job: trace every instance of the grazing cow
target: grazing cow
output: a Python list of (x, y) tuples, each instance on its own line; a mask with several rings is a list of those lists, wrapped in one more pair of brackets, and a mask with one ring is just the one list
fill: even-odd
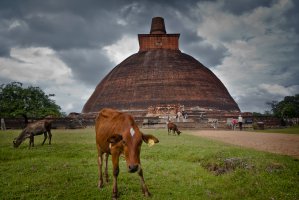
[(109, 154), (113, 155), (112, 156), (113, 172), (113, 191), (112, 198), (117, 200), (118, 194), (117, 179), (119, 172), (119, 158), (121, 154), (125, 154), (124, 155), (129, 173), (137, 172), (140, 178), (142, 190), (145, 196), (150, 196), (148, 189), (144, 181), (143, 174), (140, 161), (140, 153), (142, 141), (151, 145), (160, 141), (157, 138), (151, 135), (147, 135), (142, 133), (139, 129), (131, 115), (124, 113), (111, 109), (105, 108), (100, 111), (97, 117), (95, 126), (96, 136), (96, 143), (98, 154), (98, 158), (99, 178), (98, 187), (103, 188), (102, 166), (103, 162), (103, 154), (105, 154), (105, 174), (106, 182), (108, 182), (108, 171), (107, 167)]
[(29, 124), (23, 130), (18, 137), (14, 139), (13, 144), (16, 149), (25, 139), (29, 138), (30, 140), (29, 145), (29, 149), (31, 146), (34, 147), (34, 136), (44, 134), (44, 139), (42, 145), (44, 144), (47, 138), (47, 134), (49, 137), (49, 144), (51, 144), (51, 140), (52, 136), (51, 131), (51, 123), (52, 121), (47, 119), (43, 119)]
[(178, 130), (177, 125), (171, 122), (168, 122), (167, 126), (168, 130), (168, 136), (171, 131), (173, 131), (174, 136), (176, 132), (178, 136), (181, 134), (181, 131)]

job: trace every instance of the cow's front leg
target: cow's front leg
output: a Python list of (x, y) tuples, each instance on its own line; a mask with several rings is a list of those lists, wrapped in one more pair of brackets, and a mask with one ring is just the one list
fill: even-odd
[(50, 130), (48, 131), (49, 141), (49, 145), (51, 145), (51, 142), (52, 134)]
[(44, 132), (44, 139), (42, 143), (43, 146), (47, 138), (47, 132)]
[(144, 195), (144, 196), (148, 197), (151, 196), (150, 192), (149, 192), (144, 180), (143, 173), (143, 171), (140, 165), (139, 168), (138, 174), (140, 178), (141, 188), (142, 186), (142, 191)]
[(102, 157), (103, 153), (100, 149), (100, 147), (96, 147), (98, 148), (98, 168), (99, 176), (98, 187), (99, 189), (103, 188), (103, 184), (102, 169), (102, 163), (103, 159)]
[(113, 171), (113, 190), (112, 199), (115, 200), (118, 198), (118, 192), (117, 179), (119, 172), (119, 155), (113, 154), (112, 155)]
[(34, 147), (34, 134), (30, 134), (29, 140), (30, 138), (29, 145), (29, 150), (31, 146)]

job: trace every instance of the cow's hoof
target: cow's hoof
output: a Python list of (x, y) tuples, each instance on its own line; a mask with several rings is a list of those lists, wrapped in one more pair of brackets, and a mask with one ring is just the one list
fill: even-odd
[(142, 191), (145, 197), (150, 197), (151, 195), (151, 194), (148, 190), (147, 188), (143, 188)]
[(103, 182), (100, 181), (98, 184), (98, 189), (102, 189), (104, 186)]
[(98, 185), (98, 189), (100, 190), (105, 186), (102, 185)]
[(106, 183), (109, 183), (109, 178), (107, 176), (105, 179)]
[(112, 198), (113, 200), (117, 200), (118, 199), (118, 195), (115, 193), (113, 193)]
[(151, 193), (147, 191), (145, 192), (144, 193), (145, 198), (146, 197), (150, 197), (151, 195)]

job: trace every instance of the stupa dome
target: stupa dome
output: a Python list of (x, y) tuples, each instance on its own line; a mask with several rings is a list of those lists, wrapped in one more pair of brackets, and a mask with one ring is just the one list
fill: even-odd
[(238, 106), (226, 88), (213, 72), (191, 56), (181, 52), (179, 49), (179, 38), (180, 34), (167, 34), (165, 28), (164, 19), (160, 17), (154, 17), (152, 21), (150, 34), (138, 34), (140, 48), (138, 53), (132, 55), (119, 64), (114, 68), (106, 76), (97, 86), (92, 94), (84, 106), (82, 111), (83, 113), (96, 112), (105, 107), (115, 108), (121, 110), (147, 110), (150, 106), (169, 105), (180, 104), (187, 108), (198, 107), (206, 109), (213, 109), (222, 111), (240, 111)]

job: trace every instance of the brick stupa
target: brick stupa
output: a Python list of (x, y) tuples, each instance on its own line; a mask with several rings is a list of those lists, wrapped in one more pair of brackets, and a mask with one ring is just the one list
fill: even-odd
[(107, 107), (122, 110), (142, 110), (147, 111), (149, 107), (172, 105), (183, 105), (185, 109), (191, 109), (195, 107), (208, 110), (215, 110), (229, 112), (240, 112), (239, 107), (231, 96), (226, 88), (213, 72), (191, 56), (183, 53), (179, 49), (179, 38), (180, 34), (167, 34), (165, 28), (164, 19), (160, 17), (156, 17), (152, 19), (150, 34), (138, 34), (140, 48), (138, 53), (132, 55), (116, 66), (97, 86), (83, 108), (82, 113), (92, 113), (97, 112), (101, 109)]

